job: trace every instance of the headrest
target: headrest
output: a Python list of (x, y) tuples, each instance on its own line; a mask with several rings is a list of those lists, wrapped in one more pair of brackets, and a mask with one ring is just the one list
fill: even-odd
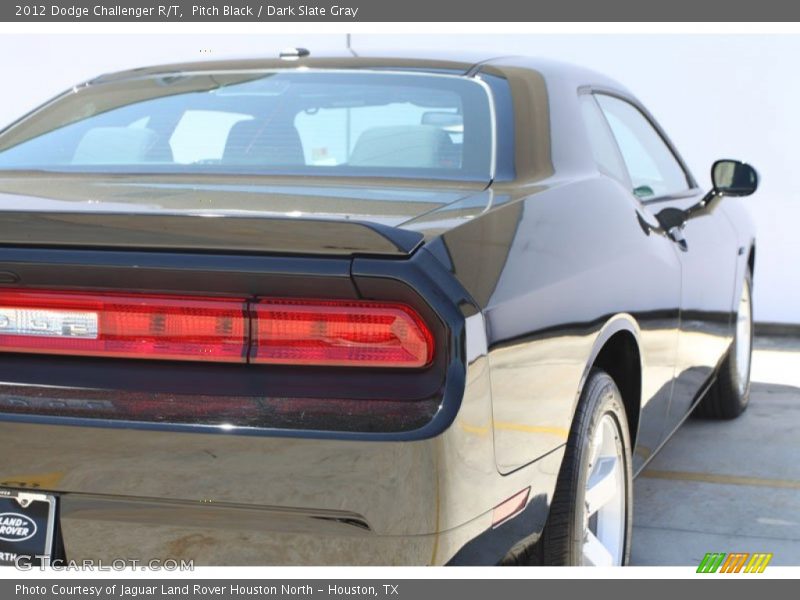
[(148, 153), (157, 142), (158, 136), (154, 131), (145, 128), (125, 127), (97, 127), (86, 132), (78, 144), (72, 158), (72, 164), (80, 165), (123, 164), (135, 164), (145, 162)]
[(411, 126), (396, 126), (376, 127), (365, 130), (359, 137), (350, 157), (349, 165), (356, 166), (413, 168), (430, 168), (437, 169), (458, 167), (456, 150), (448, 134), (438, 127), (426, 125), (415, 125)]
[(224, 164), (239, 164), (273, 166), (298, 165), (304, 165), (305, 161), (301, 139), (297, 130), (292, 124), (284, 122), (265, 122), (261, 120), (252, 119), (236, 123), (229, 132), (222, 160)]

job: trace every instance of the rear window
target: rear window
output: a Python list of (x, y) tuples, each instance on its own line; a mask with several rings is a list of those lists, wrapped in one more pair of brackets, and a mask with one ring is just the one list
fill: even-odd
[(200, 73), (138, 78), (92, 85), (62, 96), (0, 134), (0, 170), (28, 170), (139, 173), (237, 173), (429, 178), (485, 181), (491, 178), (494, 139), (490, 94), (479, 82), (459, 76), (394, 72), (297, 71)]

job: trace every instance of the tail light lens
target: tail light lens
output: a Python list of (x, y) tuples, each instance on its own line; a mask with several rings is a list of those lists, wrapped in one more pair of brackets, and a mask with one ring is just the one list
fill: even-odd
[(265, 299), (251, 302), (245, 299), (186, 296), (101, 294), (36, 290), (6, 290), (0, 290), (0, 351), (150, 359), (331, 366), (418, 368), (432, 363), (434, 349), (433, 335), (416, 311), (403, 304), (355, 301), (287, 299)]
[(369, 367), (399, 367), (418, 368), (428, 365), (433, 357), (433, 336), (418, 314), (406, 305), (389, 303), (276, 299), (262, 300), (253, 307), (253, 342), (251, 350), (251, 362), (258, 363)]
[(66, 292), (2, 290), (0, 294), (0, 351), (17, 352), (179, 360), (204, 360), (224, 362), (246, 362), (248, 323), (245, 300), (194, 297), (142, 295), (90, 294)]

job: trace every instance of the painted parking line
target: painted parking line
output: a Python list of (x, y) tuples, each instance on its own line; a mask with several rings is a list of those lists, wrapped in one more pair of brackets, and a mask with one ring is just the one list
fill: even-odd
[(565, 438), (569, 437), (569, 431), (565, 428), (549, 426), (541, 426), (529, 425), (522, 423), (496, 421), (494, 425), (496, 429), (533, 433), (543, 433)]
[(681, 471), (647, 470), (641, 473), (640, 477), (645, 478), (687, 481), (691, 481), (727, 485), (737, 485), (759, 487), (764, 487), (800, 490), (800, 481), (739, 476)]
[[(530, 433), (543, 433), (552, 435), (563, 438), (569, 437), (569, 431), (565, 428), (546, 426), (538, 426), (509, 422), (494, 422), (494, 428), (498, 430), (503, 430)], [(490, 431), (489, 426), (482, 426), (474, 425), (464, 422), (460, 422), (459, 427), (466, 432), (481, 435), (487, 435)]]

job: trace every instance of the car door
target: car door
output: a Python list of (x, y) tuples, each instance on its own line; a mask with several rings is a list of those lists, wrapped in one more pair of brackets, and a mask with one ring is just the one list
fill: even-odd
[[(737, 241), (733, 227), (723, 214), (712, 206), (709, 211), (701, 211), (680, 226), (667, 228), (666, 235), (675, 243), (681, 263), (681, 314), (674, 388), (668, 413), (666, 433), (670, 432), (683, 420), (724, 356), (732, 340)], [(669, 141), (649, 114), (631, 99), (607, 93), (597, 93), (596, 98), (614, 135), (630, 177), (633, 192), (661, 223), (664, 209), (686, 209), (700, 201), (703, 194)]]
[(627, 244), (624, 277), (632, 278), (628, 290), (618, 295), (619, 308), (635, 316), (639, 325), (639, 343), (643, 366), (641, 384), (641, 407), (633, 456), (634, 473), (643, 466), (667, 434), (668, 413), (674, 384), (679, 334), (682, 266), (674, 242), (666, 236), (653, 234), (646, 224), (655, 220), (648, 207), (634, 196), (632, 182), (615, 138), (594, 95), (588, 90), (580, 96), (580, 106), (592, 154), (599, 171), (617, 182), (621, 193), (627, 195), (626, 205), (636, 207), (633, 217), (642, 236), (639, 244)]

